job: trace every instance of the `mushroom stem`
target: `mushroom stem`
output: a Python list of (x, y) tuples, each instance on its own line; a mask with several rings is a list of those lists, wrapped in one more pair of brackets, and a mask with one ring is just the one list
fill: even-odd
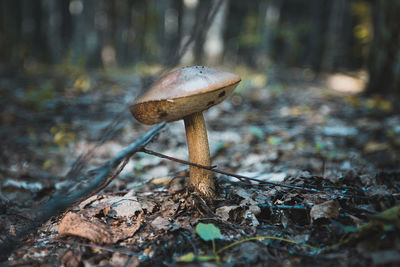
[[(206, 166), (210, 166), (211, 164), (209, 148), (206, 128), (204, 118), (202, 112), (197, 112), (192, 114), (185, 117), (184, 118), (188, 147), (189, 154), (189, 158), (190, 162)], [(190, 166), (190, 182), (194, 189), (203, 195), (208, 198), (215, 198), (215, 188), (213, 178), (213, 173), (209, 170), (199, 168), (194, 166)]]

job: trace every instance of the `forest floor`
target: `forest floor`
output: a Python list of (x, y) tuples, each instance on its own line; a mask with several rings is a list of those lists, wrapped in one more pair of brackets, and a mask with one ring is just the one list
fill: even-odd
[[(18, 266), (64, 265), (69, 266), (159, 266), (167, 265), (199, 266), (308, 266), (317, 264), (325, 266), (395, 266), (400, 264), (400, 109), (396, 102), (377, 96), (368, 98), (340, 93), (329, 88), (323, 77), (310, 81), (309, 73), (302, 70), (286, 70), (273, 74), (255, 73), (241, 69), (236, 71), (243, 77), (241, 84), (230, 98), (205, 113), (213, 165), (219, 169), (259, 180), (239, 179), (225, 175), (215, 174), (220, 196), (210, 203), (187, 190), (188, 166), (139, 152), (133, 155), (116, 179), (101, 192), (59, 214), (53, 216), (37, 229), (20, 240), (14, 251), (3, 260), (3, 264)], [(5, 242), (33, 219), (43, 203), (56, 193), (70, 187), (72, 181), (82, 187), (90, 179), (91, 169), (100, 166), (152, 128), (138, 123), (129, 113), (128, 105), (138, 94), (143, 82), (140, 77), (153, 70), (149, 68), (135, 75), (130, 71), (89, 72), (61, 67), (50, 70), (37, 67), (16, 75), (0, 77), (1, 104), (0, 197), (0, 242)], [(183, 123), (179, 121), (167, 124), (146, 148), (181, 159), (188, 159)]]

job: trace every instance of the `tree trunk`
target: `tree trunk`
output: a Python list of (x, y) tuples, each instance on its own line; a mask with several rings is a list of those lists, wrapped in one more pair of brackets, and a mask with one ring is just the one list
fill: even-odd
[(213, 65), (220, 64), (223, 58), (224, 46), (223, 33), (226, 22), (226, 17), (228, 1), (224, 0), (217, 12), (215, 17), (206, 35), (203, 47), (205, 58), (206, 63)]
[[(183, 10), (182, 27), (182, 31), (183, 35), (181, 40), (180, 49), (182, 49), (185, 45), (191, 36), (192, 32), (194, 28), (196, 15), (196, 10), (198, 6), (198, 3), (196, 2), (187, 1), (183, 1), (184, 5)], [(181, 59), (181, 64), (187, 65), (193, 63), (195, 54), (194, 49), (194, 43), (191, 43), (186, 51), (183, 55)]]
[(331, 9), (326, 38), (325, 39), (325, 52), (323, 57), (322, 66), (323, 70), (328, 71), (333, 71), (337, 64), (340, 59), (340, 53), (344, 50), (341, 38), (342, 36), (342, 29), (344, 25), (344, 18), (345, 10), (347, 6), (346, 0), (331, 0)]
[(394, 0), (382, 0), (375, 2), (373, 9), (373, 40), (369, 60), (368, 68), (370, 79), (367, 89), (367, 93), (371, 94), (374, 93), (395, 95), (400, 96), (400, 33), (399, 28), (400, 26), (398, 14), (400, 14), (400, 1)]
[(273, 51), (273, 43), (277, 32), (279, 20), (280, 20), (282, 3), (281, 0), (271, 0), (273, 1), (261, 2), (260, 7), (260, 12), (262, 17), (260, 18), (261, 22), (260, 32), (262, 40), (262, 44), (260, 50), (259, 61), (265, 66), (272, 65), (272, 61), (271, 56), (274, 52)]
[(311, 19), (311, 23), (313, 23), (313, 27), (311, 28), (308, 40), (306, 47), (306, 56), (305, 63), (318, 73), (321, 69), (321, 60), (323, 53), (323, 49), (324, 33), (327, 27), (325, 16), (326, 17), (329, 11), (327, 7), (327, 1), (313, 0), (311, 6), (310, 15)]
[(165, 24), (163, 25), (165, 34), (166, 42), (166, 46), (164, 49), (164, 64), (170, 66), (174, 64), (173, 60), (178, 52), (179, 48), (182, 38), (182, 31), (183, 25), (182, 27), (183, 9), (183, 2), (179, 0), (172, 0), (169, 2), (170, 6), (166, 11), (164, 17)]

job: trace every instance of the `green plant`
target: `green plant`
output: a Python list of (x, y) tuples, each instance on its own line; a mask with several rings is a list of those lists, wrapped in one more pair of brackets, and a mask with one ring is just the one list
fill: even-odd
[[(221, 238), (221, 234), (220, 229), (213, 224), (198, 223), (196, 227), (196, 233), (205, 241), (211, 241), (212, 243), (213, 255), (196, 255), (192, 252), (186, 254), (177, 258), (177, 262), (192, 262), (196, 260), (201, 261), (208, 261), (215, 260), (219, 265), (221, 262), (221, 256), (220, 258), (221, 253), (241, 243), (256, 240), (272, 239), (290, 243), (299, 244), (295, 241), (283, 238), (271, 236), (261, 236), (246, 238), (229, 244), (216, 251), (215, 240)], [(306, 244), (302, 244), (302, 245), (317, 251), (320, 251), (320, 249)]]

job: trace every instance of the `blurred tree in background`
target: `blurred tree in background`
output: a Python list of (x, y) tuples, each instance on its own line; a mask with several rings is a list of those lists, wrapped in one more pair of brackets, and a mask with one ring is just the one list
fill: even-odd
[[(365, 69), (369, 70), (370, 81), (368, 92), (400, 95), (400, 50), (399, 25), (400, 1), (338, 0), (263, 0), (257, 1), (223, 0), (207, 32), (197, 34), (181, 60), (180, 64), (244, 64), (257, 69), (298, 67), (310, 69), (316, 73), (360, 70)], [(187, 41), (193, 31), (204, 26), (204, 18), (217, 1), (209, 0), (132, 0), (128, 1), (108, 0), (0, 0), (0, 73), (9, 73), (38, 62), (49, 64), (71, 64), (86, 67), (97, 67), (111, 68), (119, 66), (130, 66), (145, 62), (149, 64), (171, 64), (171, 60)]]
[(389, 94), (394, 92), (400, 97), (400, 20), (399, 16), (400, 12), (400, 1), (395, 0), (383, 1), (379, 1), (373, 2), (373, 22), (374, 36), (368, 66), (370, 77), (370, 82), (367, 90), (371, 93)]

